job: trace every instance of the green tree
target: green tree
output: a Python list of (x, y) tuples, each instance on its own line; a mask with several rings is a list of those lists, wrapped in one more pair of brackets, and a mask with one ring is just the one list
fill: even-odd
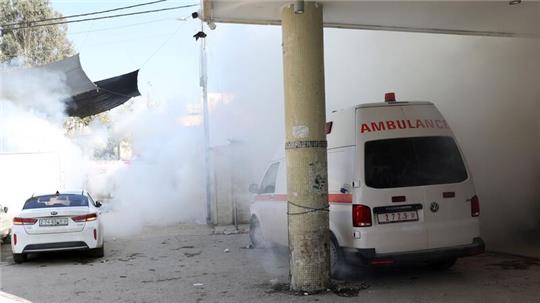
[(67, 31), (67, 25), (56, 25), (17, 29), (18, 26), (5, 26), (6, 24), (19, 23), (25, 26), (31, 26), (38, 20), (61, 17), (62, 15), (54, 10), (50, 4), (49, 0), (0, 0), (0, 24), (2, 24), (0, 31), (0, 62), (6, 62), (18, 57), (22, 57), (27, 65), (40, 65), (60, 60), (74, 54), (72, 46), (66, 35)]

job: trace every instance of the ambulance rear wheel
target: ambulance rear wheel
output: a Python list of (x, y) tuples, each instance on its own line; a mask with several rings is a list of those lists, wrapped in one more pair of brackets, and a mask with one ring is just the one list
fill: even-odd
[(447, 270), (454, 266), (457, 260), (457, 258), (447, 258), (449, 259), (445, 259), (433, 262), (429, 264), (430, 268), (434, 270), (441, 271)]
[(261, 227), (259, 221), (256, 216), (252, 216), (250, 220), (250, 224), (249, 235), (253, 247), (258, 248), (264, 247), (264, 240)]
[(331, 276), (335, 278), (338, 278), (342, 269), (343, 261), (343, 254), (341, 249), (338, 244), (337, 240), (333, 234), (331, 234), (330, 237), (330, 262)]

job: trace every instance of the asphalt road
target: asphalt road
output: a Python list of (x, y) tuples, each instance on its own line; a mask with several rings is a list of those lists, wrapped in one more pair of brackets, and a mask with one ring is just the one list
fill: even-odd
[(400, 268), (363, 272), (354, 272), (347, 278), (353, 281), (345, 284), (340, 283), (342, 292), (338, 294), (332, 292), (316, 295), (293, 294), (285, 290), (281, 282), (287, 281), (287, 252), (280, 250), (246, 249), (249, 242), (246, 234), (223, 234), (205, 226), (195, 225), (180, 225), (171, 227), (150, 228), (138, 236), (114, 239), (110, 237), (106, 243), (106, 256), (102, 259), (91, 259), (80, 253), (68, 253), (34, 256), (25, 264), (13, 264), (9, 245), (3, 245), (0, 264), (1, 290), (37, 302), (333, 302), (540, 302), (540, 262), (536, 259), (527, 259), (508, 255), (488, 254), (460, 260), (450, 271), (438, 272), (423, 268)]

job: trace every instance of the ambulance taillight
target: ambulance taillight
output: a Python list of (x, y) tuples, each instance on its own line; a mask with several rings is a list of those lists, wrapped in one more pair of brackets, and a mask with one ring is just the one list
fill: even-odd
[(479, 200), (477, 196), (475, 195), (471, 200), (471, 216), (474, 217), (478, 217), (480, 214), (480, 209)]
[(353, 220), (353, 226), (356, 227), (368, 227), (372, 225), (372, 221), (371, 210), (368, 206), (357, 204), (353, 204), (352, 214)]

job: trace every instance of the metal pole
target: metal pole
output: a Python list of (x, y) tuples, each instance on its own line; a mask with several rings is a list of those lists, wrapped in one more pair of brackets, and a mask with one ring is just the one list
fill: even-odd
[[(202, 89), (203, 115), (204, 139), (205, 182), (206, 184), (206, 224), (212, 224), (211, 203), (211, 188), (210, 155), (209, 130), (208, 96), (207, 87), (207, 71), (206, 48), (206, 39), (201, 37), (200, 42), (200, 85)], [(201, 32), (203, 29), (203, 23), (201, 20)]]
[(288, 221), (290, 267), (290, 281), (292, 290), (312, 293), (326, 290), (329, 286), (330, 280), (329, 247), (329, 224), (327, 174), (327, 161), (325, 123), (325, 95), (323, 37), (322, 6), (313, 2), (306, 1), (301, 11), (298, 5), (290, 5), (282, 10), (283, 52), (285, 103), (286, 155), (287, 159)]

